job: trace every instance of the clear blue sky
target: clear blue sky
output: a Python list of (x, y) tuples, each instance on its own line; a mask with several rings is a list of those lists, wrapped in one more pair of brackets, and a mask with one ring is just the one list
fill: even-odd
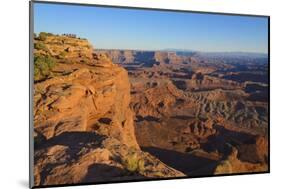
[(232, 16), (220, 15), (160, 11), (150, 10), (145, 10), (97, 7), (89, 7), (73, 5), (47, 4), (35, 3), (34, 12), (34, 33), (45, 32), (50, 32), (55, 34), (70, 33), (76, 34), (80, 37), (86, 38), (92, 43), (95, 48), (116, 49), (132, 49), (159, 50), (169, 48), (221, 52), (231, 51), (240, 52), (258, 52), (267, 53), (268, 49), (268, 27), (267, 18), (261, 17)]

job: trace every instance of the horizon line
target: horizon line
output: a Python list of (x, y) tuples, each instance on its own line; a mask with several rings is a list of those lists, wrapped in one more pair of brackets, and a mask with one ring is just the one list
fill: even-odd
[(267, 55), (270, 53), (266, 52), (262, 52), (246, 51), (207, 51), (197, 50), (179, 49), (174, 49), (173, 51), (173, 48), (154, 49), (139, 49), (117, 48), (94, 48), (94, 50), (114, 50), (131, 51), (150, 51), (148, 52), (154, 51), (158, 51), (175, 52), (186, 52), (203, 53), (241, 53), (256, 54), (260, 54)]
[[(229, 51), (221, 51), (197, 50), (185, 49), (169, 48), (165, 47), (167, 48), (157, 49), (144, 49), (130, 48), (132, 49), (124, 48), (94, 48), (94, 50), (98, 49), (99, 50), (123, 50), (140, 51), (167, 51), (174, 52), (178, 51), (183, 52), (192, 52), (199, 53), (197, 52), (204, 53), (241, 53), (258, 54), (262, 54), (267, 55), (269, 54), (269, 50), (268, 52), (247, 51), (241, 51), (237, 50)], [(57, 34), (50, 32), (43, 31), (37, 32), (33, 31), (34, 34), (38, 35), (42, 32), (43, 33), (50, 33), (53, 35), (64, 36), (64, 34), (70, 34), (68, 33), (55, 33)], [(75, 38), (85, 39), (93, 45), (94, 43), (89, 39), (85, 37), (82, 37), (76, 34), (73, 34), (77, 36)]]

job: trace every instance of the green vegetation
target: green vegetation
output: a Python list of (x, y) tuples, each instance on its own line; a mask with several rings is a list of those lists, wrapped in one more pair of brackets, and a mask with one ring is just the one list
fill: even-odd
[(40, 32), (38, 38), (39, 40), (44, 41), (47, 39), (47, 36), (54, 36), (54, 34), (45, 32)]
[(51, 72), (56, 63), (54, 59), (53, 58), (49, 56), (39, 55), (35, 55), (34, 60), (34, 80), (36, 81), (47, 78), (51, 75)]
[(221, 162), (216, 168), (214, 174), (223, 174), (227, 173), (229, 174), (233, 173), (232, 169), (232, 165), (231, 164), (228, 160), (225, 160)]
[(162, 172), (158, 171), (154, 173), (155, 177), (164, 177), (165, 176)]
[(123, 163), (123, 164), (128, 171), (133, 172), (143, 172), (145, 169), (144, 160), (139, 158), (136, 152), (131, 152), (124, 158)]
[(66, 51), (62, 51), (59, 55), (60, 60), (61, 59), (64, 59), (66, 57), (67, 53)]
[(45, 44), (42, 43), (42, 42), (38, 42), (34, 44), (34, 48), (38, 50), (48, 51), (48, 49)]
[(42, 41), (45, 41), (47, 37), (47, 33), (46, 32), (43, 32), (39, 33), (38, 39)]

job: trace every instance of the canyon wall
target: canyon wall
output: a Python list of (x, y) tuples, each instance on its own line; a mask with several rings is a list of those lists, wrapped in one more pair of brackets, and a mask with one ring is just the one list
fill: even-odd
[(40, 67), (35, 67), (39, 72), (38, 80), (35, 80), (33, 106), (34, 116), (34, 147), (35, 151), (34, 158), (34, 178), (36, 186), (41, 185), (66, 184), (109, 181), (128, 180), (140, 178), (185, 176), (184, 174), (166, 165), (148, 153), (141, 151), (135, 137), (134, 124), (134, 114), (130, 107), (130, 86), (127, 71), (123, 68), (115, 64), (103, 54), (94, 52), (93, 48), (86, 40), (63, 36), (48, 35), (45, 39), (35, 38), (35, 48), (34, 53), (36, 60), (51, 60), (56, 64), (49, 70)]

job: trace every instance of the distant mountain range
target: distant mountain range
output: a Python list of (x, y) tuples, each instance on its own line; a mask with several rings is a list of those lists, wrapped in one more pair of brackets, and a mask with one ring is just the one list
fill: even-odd
[(212, 58), (267, 58), (268, 56), (268, 54), (264, 53), (260, 53), (238, 52), (197, 52), (196, 55), (201, 56)]
[(221, 59), (228, 58), (247, 59), (267, 59), (269, 54), (265, 53), (245, 52), (210, 52), (198, 51), (186, 49), (166, 48), (165, 49), (157, 50), (150, 50), (130, 49), (97, 49), (95, 50), (102, 51), (133, 51), (138, 52), (136, 51), (143, 52), (175, 52), (177, 55), (182, 56), (193, 56), (202, 58)]
[(246, 52), (208, 52), (191, 50), (185, 49), (168, 48), (166, 49), (161, 50), (164, 51), (171, 51), (175, 52), (179, 55), (190, 55), (203, 56), (207, 58), (267, 58), (269, 54), (265, 53)]

